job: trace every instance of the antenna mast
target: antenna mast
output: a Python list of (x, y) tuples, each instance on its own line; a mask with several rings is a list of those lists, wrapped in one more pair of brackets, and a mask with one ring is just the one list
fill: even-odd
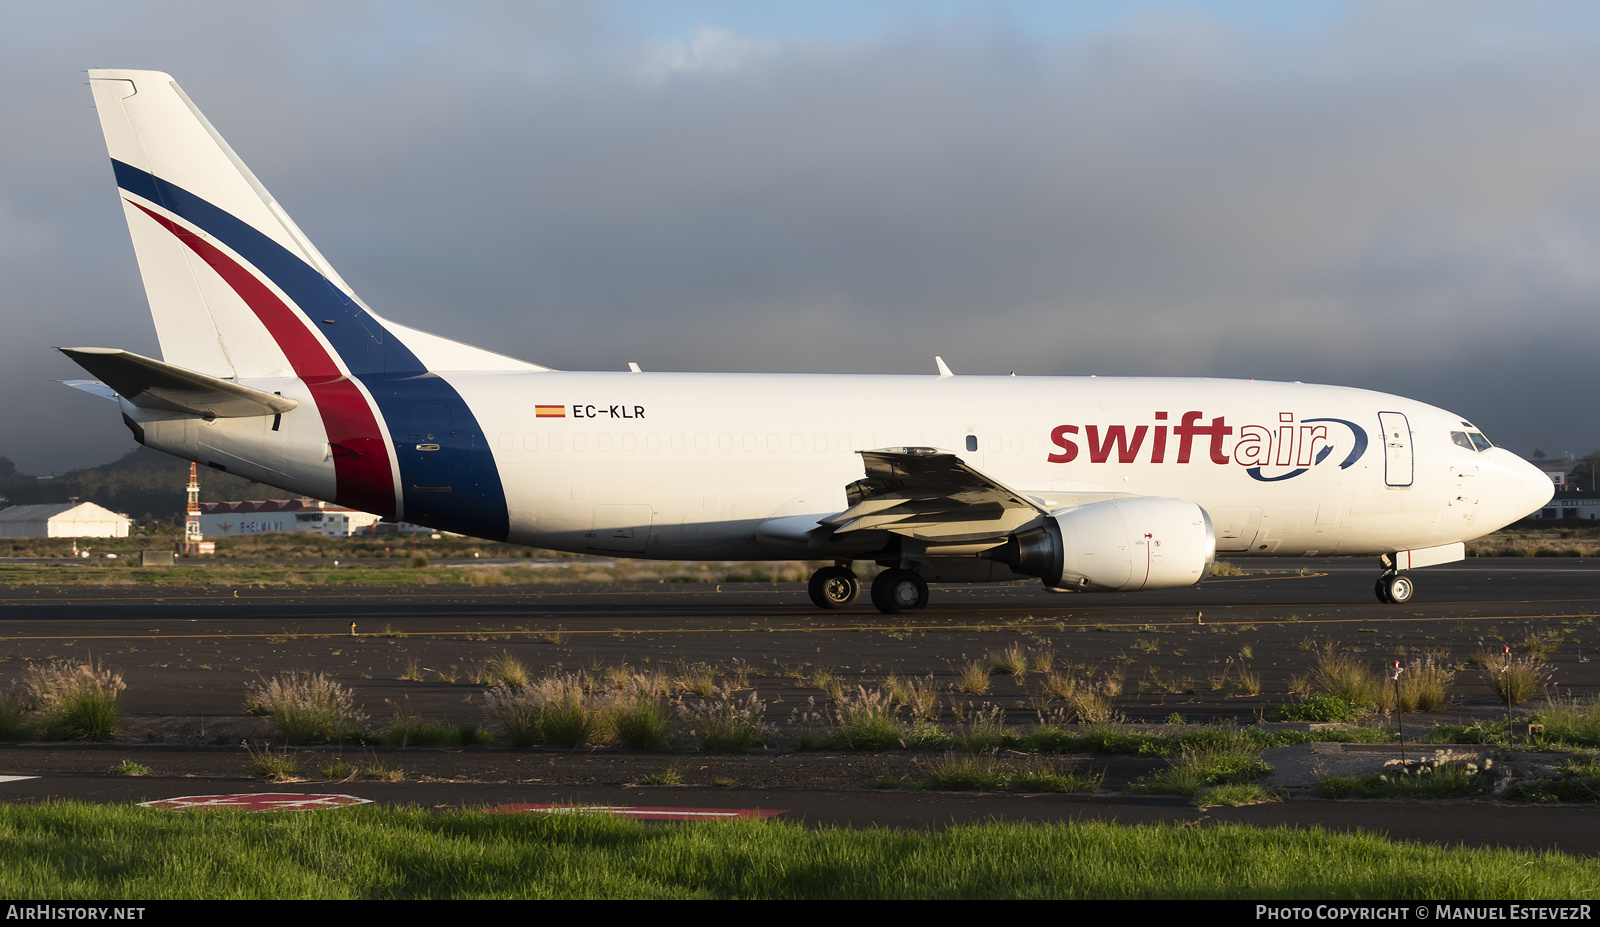
[(199, 489), (197, 465), (191, 462), (187, 494), (186, 518), (183, 548), (184, 555), (196, 555), (200, 553), (200, 543), (203, 539), (201, 528), (201, 513), (199, 501)]

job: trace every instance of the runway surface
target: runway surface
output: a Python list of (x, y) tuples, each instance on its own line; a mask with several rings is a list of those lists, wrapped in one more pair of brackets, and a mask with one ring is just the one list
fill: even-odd
[[(249, 684), (291, 670), (322, 670), (350, 687), (378, 728), (396, 714), (487, 724), (475, 676), (487, 661), (510, 652), (536, 672), (668, 669), (706, 663), (760, 694), (770, 723), (792, 732), (793, 716), (826, 701), (813, 683), (823, 671), (848, 692), (878, 685), (891, 670), (951, 687), (961, 666), (1014, 645), (1068, 667), (1121, 677), (1117, 707), (1129, 720), (1252, 723), (1291, 697), (1321, 646), (1334, 645), (1375, 663), (1429, 654), (1458, 663), (1532, 640), (1558, 640), (1548, 660), (1554, 687), (1581, 697), (1600, 693), (1600, 561), (1498, 557), (1415, 571), (1419, 595), (1406, 606), (1381, 605), (1371, 593), (1377, 567), (1370, 560), (1248, 560), (1246, 576), (1217, 578), (1191, 589), (1116, 596), (1048, 594), (1036, 585), (936, 586), (927, 610), (887, 617), (866, 606), (835, 612), (816, 611), (799, 584), (601, 586), (219, 587), (168, 589), (134, 586), (0, 587), (0, 686), (14, 682), (35, 660), (94, 659), (125, 674), (124, 735), (113, 745), (0, 745), (0, 774), (36, 777), (0, 782), (0, 801), (32, 801), (54, 796), (125, 802), (207, 792), (340, 791), (380, 801), (459, 806), (554, 802), (782, 808), (788, 817), (819, 823), (931, 826), (964, 819), (1110, 817), (1122, 821), (1234, 820), (1376, 829), (1407, 839), (1542, 847), (1600, 854), (1594, 809), (1520, 807), (1491, 802), (1443, 805), (1309, 801), (1200, 812), (1187, 800), (1114, 794), (1071, 796), (881, 792), (865, 788), (873, 775), (906, 774), (926, 756), (763, 752), (750, 757), (477, 748), (437, 751), (345, 747), (342, 752), (412, 769), (405, 782), (304, 783), (271, 787), (245, 777), (241, 740), (263, 741), (270, 729), (243, 711)], [(949, 697), (964, 707), (999, 706), (1010, 725), (1028, 725), (1045, 709), (1035, 675), (993, 677), (989, 694)], [(1470, 663), (1456, 675), (1449, 718), (1463, 721), (1505, 713)], [(114, 755), (138, 759), (157, 774), (141, 780), (107, 776)], [(639, 788), (644, 774), (682, 766), (686, 787)], [(1131, 779), (1162, 763), (1089, 758)], [(1409, 714), (1405, 723), (1421, 728), (1430, 718)]]

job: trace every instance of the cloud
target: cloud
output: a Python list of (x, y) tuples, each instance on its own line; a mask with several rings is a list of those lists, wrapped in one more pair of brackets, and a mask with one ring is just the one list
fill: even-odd
[(740, 37), (727, 30), (701, 26), (689, 42), (665, 42), (646, 48), (638, 68), (639, 76), (648, 83), (657, 85), (675, 73), (698, 72), (725, 72), (739, 69), (761, 55), (772, 52), (776, 47), (775, 43)]

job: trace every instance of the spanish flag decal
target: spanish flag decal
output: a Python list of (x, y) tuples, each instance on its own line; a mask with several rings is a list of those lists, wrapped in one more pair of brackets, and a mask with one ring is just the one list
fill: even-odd
[(536, 418), (565, 418), (565, 405), (536, 405)]

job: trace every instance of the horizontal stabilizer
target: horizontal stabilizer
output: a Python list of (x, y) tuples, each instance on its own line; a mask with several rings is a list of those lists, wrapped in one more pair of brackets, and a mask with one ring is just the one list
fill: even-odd
[(66, 355), (127, 401), (143, 409), (195, 414), (211, 418), (245, 417), (280, 414), (295, 409), (298, 401), (117, 349), (95, 348), (58, 348)]

